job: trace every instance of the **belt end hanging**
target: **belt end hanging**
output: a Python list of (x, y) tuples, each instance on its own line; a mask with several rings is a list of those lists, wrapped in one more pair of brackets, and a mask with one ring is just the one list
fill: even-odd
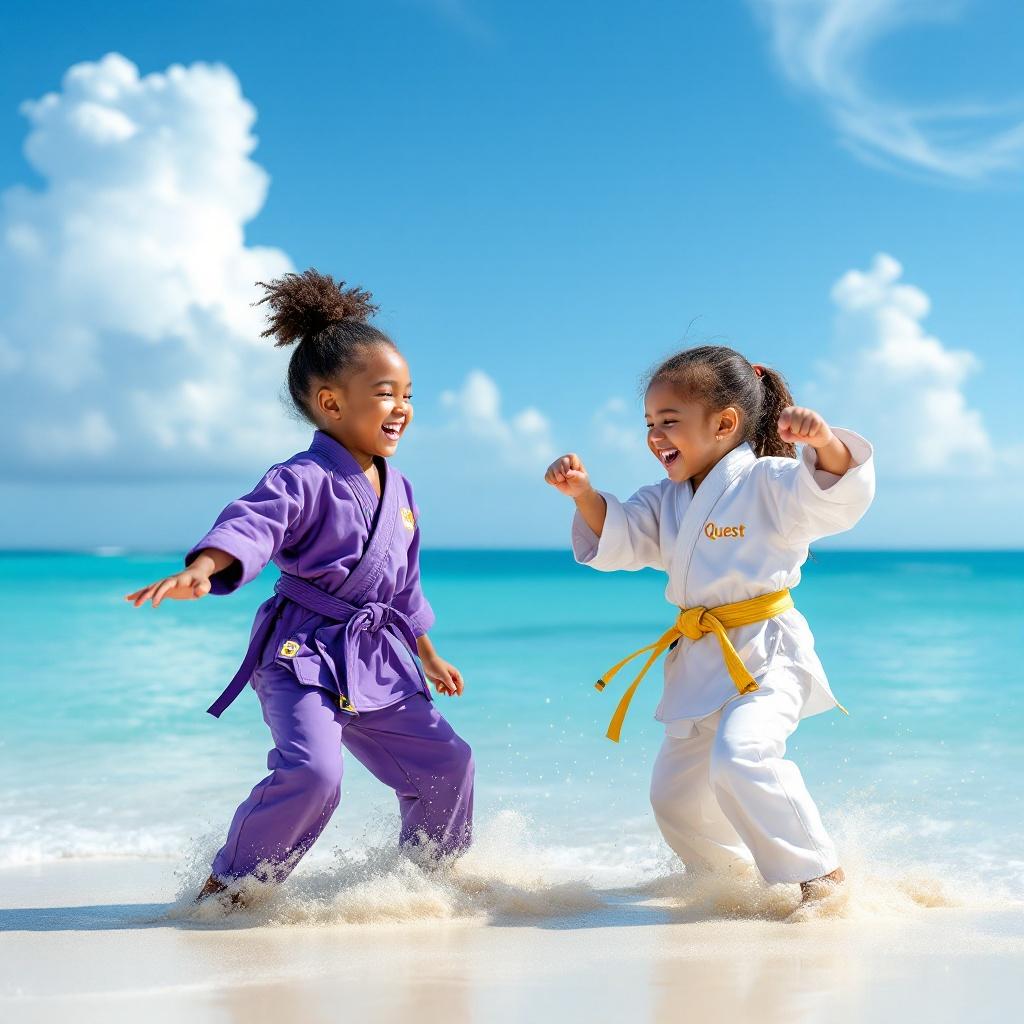
[(606, 688), (607, 682), (604, 678), (599, 678), (594, 685), (596, 690), (602, 691)]

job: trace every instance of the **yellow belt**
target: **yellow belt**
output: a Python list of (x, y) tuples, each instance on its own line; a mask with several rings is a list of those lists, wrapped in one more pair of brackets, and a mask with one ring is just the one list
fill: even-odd
[(713, 632), (718, 640), (728, 672), (740, 694), (750, 693), (758, 689), (758, 685), (738, 655), (726, 632), (727, 629), (754, 624), (770, 619), (794, 607), (789, 589), (776, 592), (751, 599), (710, 608), (699, 606), (681, 610), (673, 626), (654, 643), (636, 651), (613, 666), (594, 685), (601, 691), (622, 667), (645, 652), (651, 652), (639, 673), (621, 699), (611, 720), (607, 733), (609, 739), (618, 743), (623, 722), (636, 689), (655, 660), (679, 638), (695, 640)]

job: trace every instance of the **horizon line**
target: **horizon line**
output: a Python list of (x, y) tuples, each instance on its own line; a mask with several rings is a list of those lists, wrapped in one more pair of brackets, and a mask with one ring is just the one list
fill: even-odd
[[(182, 549), (98, 545), (91, 547), (19, 547), (0, 548), (0, 557), (19, 556), (61, 556), (74, 555), (95, 557), (152, 556), (182, 557)], [(826, 544), (813, 546), (810, 552), (825, 551), (832, 553), (873, 554), (1023, 554), (1024, 547), (916, 547), (834, 546)], [(517, 554), (531, 553), (540, 554), (572, 554), (569, 546), (506, 545), (501, 547), (436, 545), (420, 549), (425, 553), (500, 554), (504, 553)]]

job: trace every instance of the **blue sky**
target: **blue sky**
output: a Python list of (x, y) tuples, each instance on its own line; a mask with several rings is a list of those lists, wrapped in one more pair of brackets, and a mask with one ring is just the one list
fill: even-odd
[[(907, 20), (905, 2), (841, 0), (637, 4), (379, 0), (375, 3), (301, 4), (289, 18), (272, 4), (9, 4), (0, 92), (0, 187), (4, 192), (0, 343), (10, 475), (1, 488), (4, 547), (182, 546), (303, 433), (277, 411), (280, 356), (254, 344), (247, 282), (258, 273), (314, 265), (371, 288), (413, 368), (418, 420), (397, 461), (416, 485), (430, 542), (445, 545), (563, 544), (569, 510), (538, 481), (549, 454), (572, 448), (585, 456), (599, 485), (624, 493), (660, 473), (644, 446), (636, 381), (647, 366), (689, 339), (723, 341), (786, 372), (798, 397), (878, 441), (882, 484), (876, 509), (845, 543), (863, 546), (1019, 547), (1024, 449), (1017, 412), (1024, 318), (1022, 193), (1024, 92), (1015, 76), (1024, 22), (1010, 1), (918, 5), (932, 20)], [(255, 111), (256, 149), (246, 152), (247, 115), (232, 82)], [(224, 66), (207, 79), (194, 72), (197, 61)]]

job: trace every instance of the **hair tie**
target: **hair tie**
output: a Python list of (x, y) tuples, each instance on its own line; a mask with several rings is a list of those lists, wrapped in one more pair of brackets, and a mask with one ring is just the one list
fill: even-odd
[(755, 374), (758, 378), (762, 378), (764, 374), (765, 370), (764, 366), (760, 364), (751, 364)]

